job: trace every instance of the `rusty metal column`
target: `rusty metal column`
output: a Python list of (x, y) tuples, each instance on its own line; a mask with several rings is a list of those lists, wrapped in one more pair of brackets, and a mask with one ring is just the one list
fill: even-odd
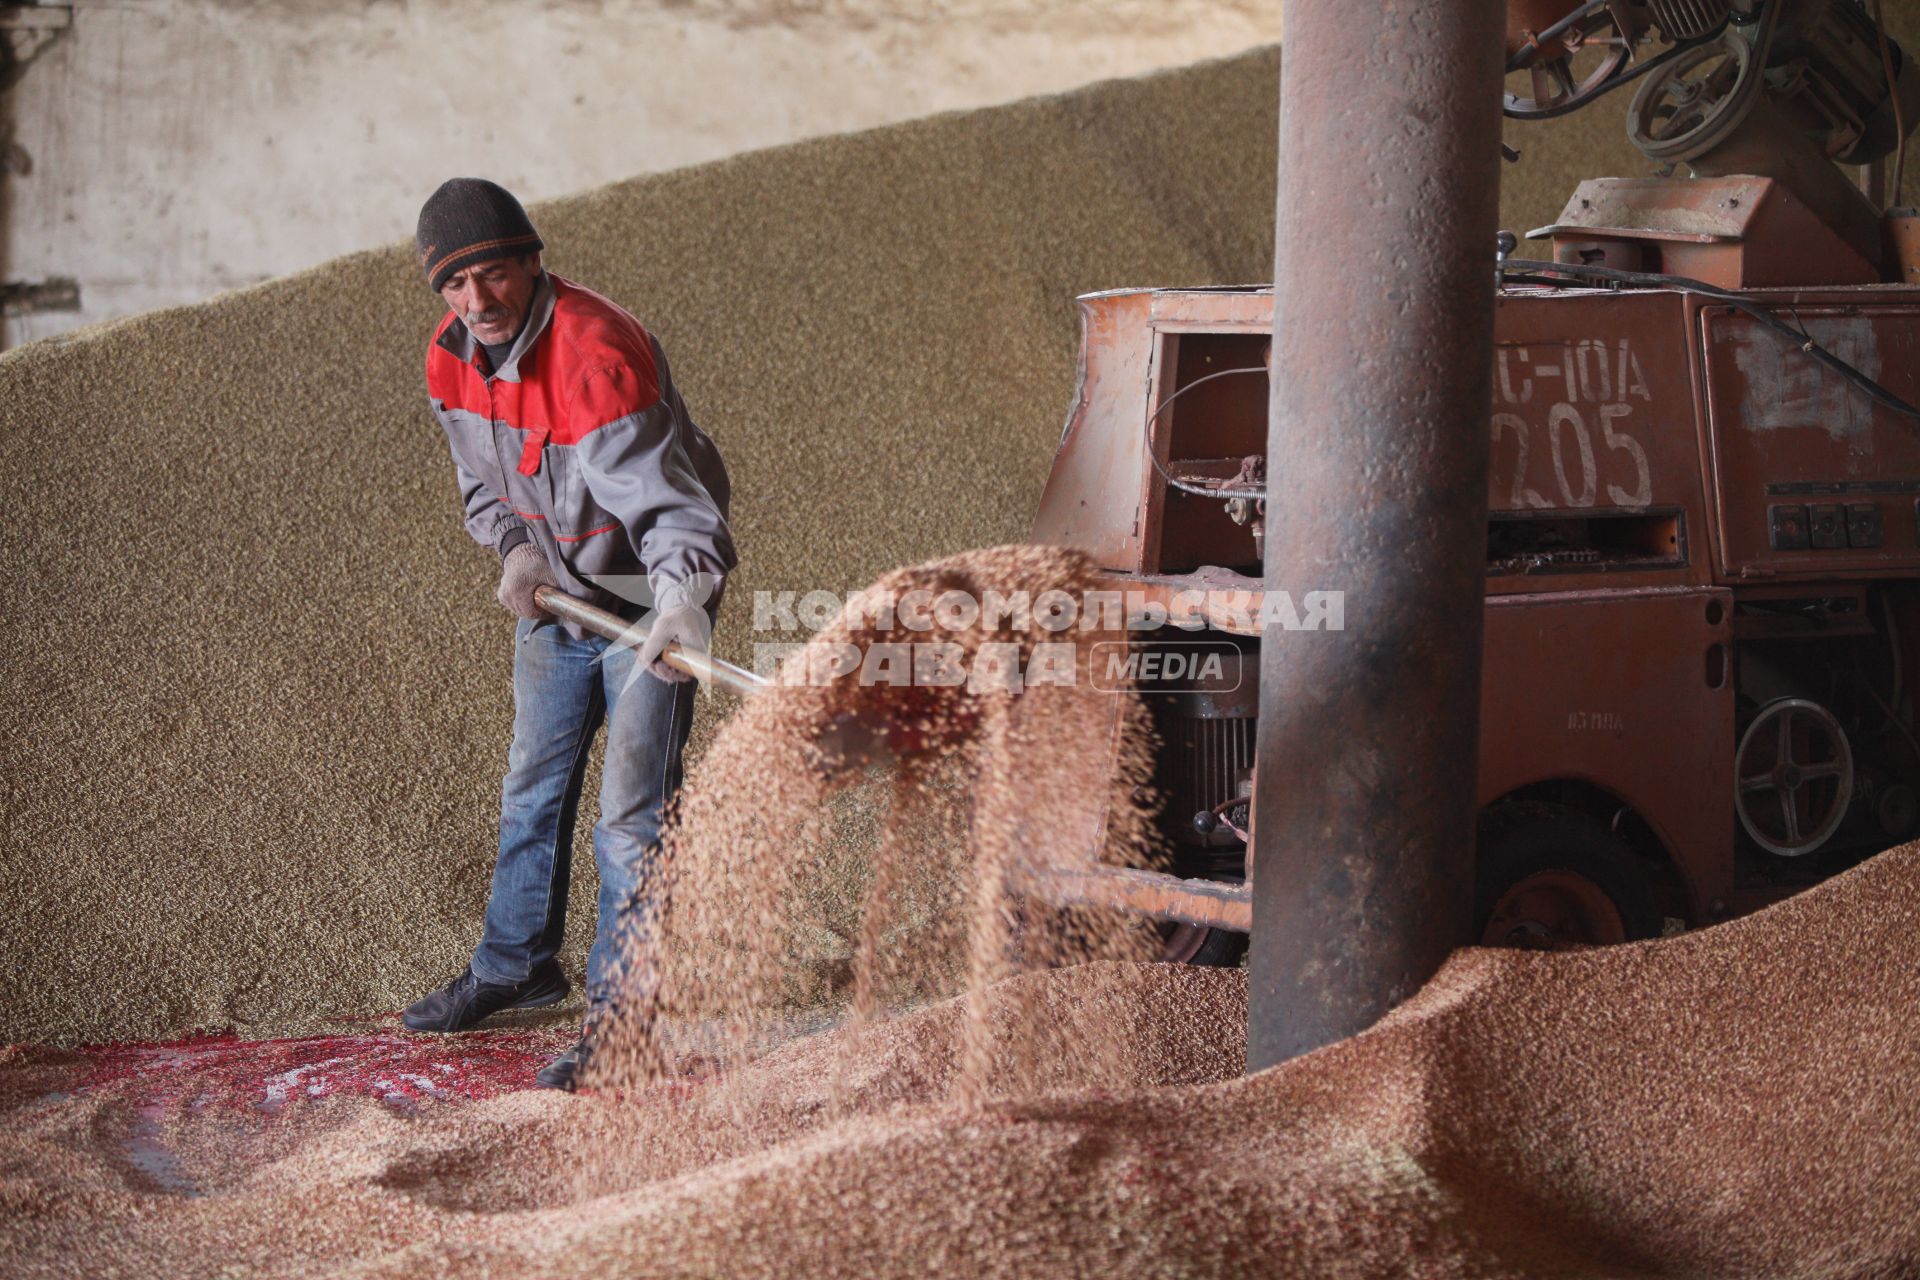
[(1265, 587), (1301, 604), (1306, 591), (1343, 591), (1342, 630), (1283, 630), (1269, 622), (1262, 639), (1248, 1069), (1258, 1070), (1358, 1032), (1415, 991), (1469, 933), (1476, 780), (1504, 18), (1501, 0), (1292, 0), (1286, 12), (1282, 81)]

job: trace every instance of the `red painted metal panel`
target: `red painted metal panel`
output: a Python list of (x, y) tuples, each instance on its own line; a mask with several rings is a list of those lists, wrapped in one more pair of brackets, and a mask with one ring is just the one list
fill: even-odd
[(1709, 581), (1704, 545), (1708, 530), (1696, 431), (1696, 401), (1683, 295), (1665, 292), (1623, 294), (1559, 292), (1503, 295), (1497, 316), (1489, 509), (1532, 517), (1615, 515), (1657, 509), (1678, 511), (1686, 561), (1674, 566), (1643, 569), (1548, 565), (1540, 573), (1490, 578), (1489, 594), (1543, 590), (1542, 578), (1556, 579), (1552, 589), (1597, 586), (1603, 573), (1607, 587), (1668, 586)]
[(1088, 296), (1080, 300), (1083, 329), (1078, 387), (1056, 457), (1032, 525), (1031, 539), (1036, 543), (1076, 547), (1089, 553), (1103, 567), (1133, 571), (1141, 567), (1140, 494), (1144, 491), (1146, 462), (1141, 444), (1147, 400), (1147, 372), (1152, 356), (1150, 317), (1154, 295), (1143, 292)]
[[(1490, 601), (1486, 616), (1479, 801), (1484, 805), (1541, 780), (1575, 779), (1593, 784), (1634, 808), (1675, 856), (1696, 921), (1710, 919), (1709, 903), (1729, 897), (1734, 881), (1733, 761), (1735, 740), (1731, 645), (1732, 593), (1723, 589), (1676, 588), (1512, 596)], [(1720, 646), (1721, 662), (1708, 660), (1713, 647)]]
[[(1920, 499), (1920, 421), (1874, 405), (1860, 389), (1751, 317), (1716, 304), (1700, 310), (1713, 480), (1718, 500), (1718, 571), (1731, 582), (1797, 577), (1860, 578), (1920, 575), (1920, 532), (1915, 505)], [(1775, 313), (1909, 403), (1920, 402), (1920, 307), (1891, 290), (1873, 288), (1780, 297)], [(1848, 534), (1844, 512), (1838, 547), (1773, 548), (1773, 507), (1844, 507), (1870, 505), (1878, 523), (1878, 546), (1850, 545), (1873, 540)], [(1890, 294), (1904, 305), (1869, 305)]]

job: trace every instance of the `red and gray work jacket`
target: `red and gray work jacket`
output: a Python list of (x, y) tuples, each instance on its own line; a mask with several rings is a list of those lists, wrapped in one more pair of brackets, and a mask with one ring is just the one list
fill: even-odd
[(503, 556), (529, 538), (544, 554), (562, 590), (622, 611), (633, 590), (614, 593), (595, 585), (598, 578), (651, 576), (655, 587), (708, 574), (714, 592), (738, 560), (727, 522), (730, 488), (725, 467), (711, 439), (694, 424), (670, 376), (663, 348), (631, 314), (601, 295), (546, 272), (537, 284), (527, 322), (501, 366), (488, 374), (486, 355), (459, 317), (448, 314), (428, 348), (426, 370), (431, 407), (447, 435), (471, 537)]

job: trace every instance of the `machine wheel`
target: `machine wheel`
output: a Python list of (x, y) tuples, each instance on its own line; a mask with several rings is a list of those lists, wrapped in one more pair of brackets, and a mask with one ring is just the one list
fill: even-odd
[(1747, 834), (1766, 851), (1782, 857), (1800, 857), (1821, 848), (1841, 826), (1852, 798), (1854, 779), (1853, 754), (1842, 725), (1828, 709), (1806, 698), (1778, 697), (1761, 709), (1743, 734), (1735, 754), (1736, 812)]
[(1476, 879), (1476, 921), (1481, 945), (1551, 950), (1625, 942), (1658, 935), (1661, 923), (1650, 882), (1634, 851), (1591, 816), (1569, 811), (1530, 815), (1486, 838), (1478, 852)]
[[(1611, 83), (1631, 59), (1632, 33), (1622, 33), (1610, 8), (1602, 8), (1576, 21), (1562, 36), (1509, 63), (1509, 71), (1525, 69), (1529, 74), (1531, 97), (1508, 92), (1504, 95), (1505, 113), (1516, 118), (1539, 119), (1566, 114), (1589, 101)], [(1530, 23), (1523, 17), (1521, 25), (1543, 29), (1551, 25), (1552, 6), (1533, 5)], [(1518, 48), (1510, 42), (1510, 53)]]
[(1758, 99), (1760, 81), (1751, 44), (1739, 35), (1728, 33), (1720, 38), (1684, 51), (1647, 76), (1629, 106), (1628, 123), (1629, 140), (1650, 158), (1663, 163), (1676, 163), (1698, 157), (1726, 140)]

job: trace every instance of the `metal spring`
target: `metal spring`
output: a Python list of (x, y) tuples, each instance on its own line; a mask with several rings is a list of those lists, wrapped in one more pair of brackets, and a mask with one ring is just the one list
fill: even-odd
[(1718, 27), (1728, 16), (1729, 9), (1727, 0), (1646, 0), (1647, 6), (1665, 38), (1670, 41), (1686, 40), (1706, 35)]

